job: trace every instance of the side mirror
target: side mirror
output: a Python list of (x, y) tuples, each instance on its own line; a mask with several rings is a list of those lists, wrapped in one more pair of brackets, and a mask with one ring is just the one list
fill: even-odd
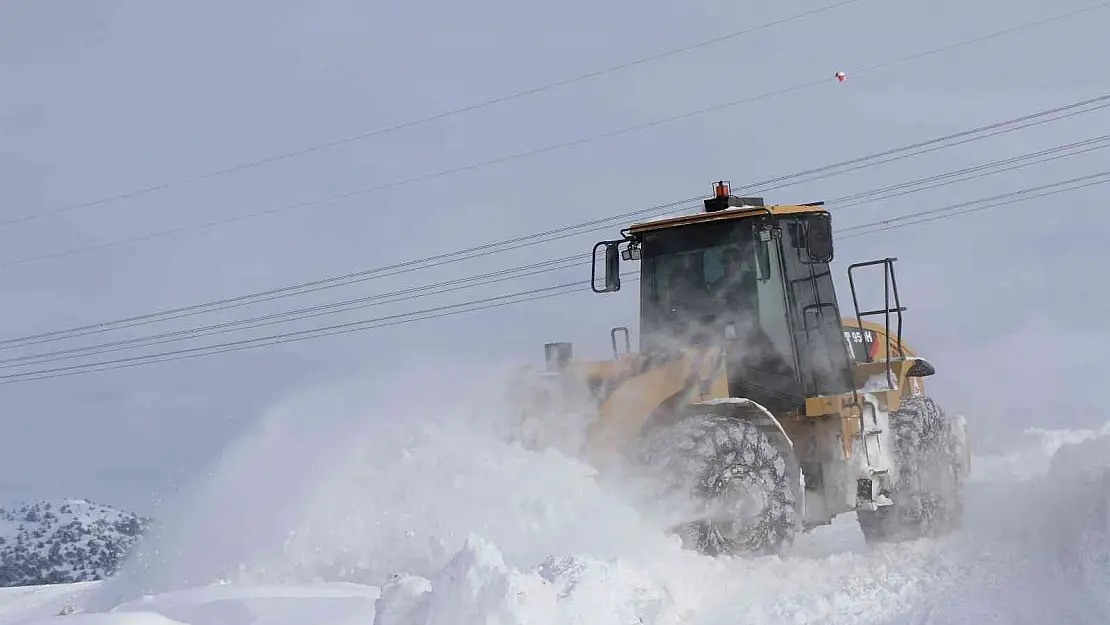
[[(596, 293), (606, 293), (619, 291), (621, 287), (620, 280), (620, 263), (621, 257), (619, 246), (623, 239), (615, 241), (605, 241), (594, 244), (593, 253), (591, 288)], [(597, 285), (597, 248), (605, 246), (605, 267), (604, 286), (599, 289)]]
[(810, 214), (805, 218), (806, 226), (806, 248), (810, 263), (827, 263), (832, 261), (834, 256), (834, 249), (830, 214)]

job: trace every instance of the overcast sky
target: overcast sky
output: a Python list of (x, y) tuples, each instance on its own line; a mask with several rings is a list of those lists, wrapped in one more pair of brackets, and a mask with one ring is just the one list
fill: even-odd
[[(601, 77), (319, 152), (148, 194), (0, 226), (0, 282), (5, 304), (0, 335), (14, 337), (223, 298), (445, 252), (707, 193), (719, 177), (738, 186), (1100, 95), (1106, 90), (1105, 45), (1109, 9), (859, 75), (853, 71), (1083, 6), (1080, 1), (862, 2)], [(825, 3), (642, 2), (396, 2), (189, 2), (17, 0), (0, 4), (0, 220), (31, 216), (383, 128), (767, 22)], [(288, 393), (352, 373), (382, 371), (397, 351), (420, 347), (464, 360), (540, 362), (544, 341), (572, 340), (581, 355), (605, 357), (611, 325), (635, 325), (635, 288), (605, 298), (585, 293), (389, 328), (164, 364), (1, 386), (0, 498), (85, 497), (138, 510), (211, 462), (225, 444)], [(846, 240), (837, 246), (837, 275), (852, 261), (897, 255), (908, 341), (938, 366), (929, 388), (947, 408), (967, 415), (988, 448), (1002, 430), (1101, 424), (1102, 356), (1110, 338), (1110, 303), (1102, 270), (1110, 228), (1104, 185), (1032, 202)], [(1107, 134), (1109, 109), (893, 163), (767, 192), (766, 201), (784, 203), (824, 200)], [(397, 277), (122, 332), (35, 346), (47, 351), (303, 307), (585, 252), (596, 239), (618, 235), (613, 229)], [(837, 228), (1107, 170), (1110, 151), (1099, 151), (834, 212)], [(823, 84), (672, 123), (430, 180), (215, 227), (31, 262), (35, 258), (372, 187), (626, 127), (826, 77)], [(100, 357), (113, 358), (337, 323), (589, 277), (580, 269), (344, 314)]]

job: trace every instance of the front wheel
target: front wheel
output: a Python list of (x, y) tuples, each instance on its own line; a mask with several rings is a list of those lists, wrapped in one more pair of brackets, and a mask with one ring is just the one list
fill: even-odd
[(964, 442), (959, 424), (952, 419), (930, 398), (923, 396), (902, 397), (899, 409), (889, 415), (898, 474), (890, 497), (894, 504), (873, 511), (861, 510), (857, 513), (861, 529), (868, 544), (893, 542), (948, 534), (959, 526), (963, 512), (963, 481), (966, 470)]
[(686, 546), (706, 555), (763, 555), (777, 553), (791, 544), (798, 530), (797, 493), (800, 473), (789, 450), (783, 450), (753, 423), (728, 416), (705, 414), (691, 417), (649, 435), (639, 458), (665, 485), (665, 495), (675, 495), (674, 502), (692, 502), (692, 508), (672, 530)]

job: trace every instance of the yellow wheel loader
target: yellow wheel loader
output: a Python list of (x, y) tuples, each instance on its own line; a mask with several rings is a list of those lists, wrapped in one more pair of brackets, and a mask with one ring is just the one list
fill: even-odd
[[(619, 238), (594, 245), (593, 291), (606, 294), (621, 290), (621, 262), (639, 262), (639, 348), (633, 351), (628, 328), (612, 329), (613, 360), (575, 361), (570, 343), (547, 343), (544, 367), (525, 367), (510, 388), (520, 409), (517, 440), (532, 448), (553, 447), (585, 459), (599, 469), (631, 466), (659, 486), (652, 505), (674, 501), (674, 531), (687, 547), (712, 556), (776, 554), (791, 544), (798, 532), (829, 523), (838, 515), (854, 511), (869, 544), (943, 534), (957, 527), (962, 513), (962, 487), (971, 464), (963, 421), (948, 416), (924, 391), (923, 378), (934, 374), (934, 366), (902, 343), (902, 308), (891, 257), (847, 267), (854, 315), (842, 316), (830, 270), (834, 250), (830, 215), (822, 202), (802, 205), (765, 205), (762, 198), (735, 197), (721, 180), (700, 213), (633, 224)], [(861, 309), (856, 274), (882, 272), (880, 305)]]

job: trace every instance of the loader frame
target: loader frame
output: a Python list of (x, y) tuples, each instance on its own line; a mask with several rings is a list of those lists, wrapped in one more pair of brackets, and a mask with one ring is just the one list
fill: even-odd
[[(829, 264), (833, 259), (830, 216), (821, 203), (765, 206), (760, 198), (731, 197), (724, 182), (715, 186), (715, 197), (705, 200), (706, 212), (633, 225), (621, 232), (623, 238), (596, 243), (590, 285), (595, 294), (620, 291), (620, 260), (641, 260), (645, 233), (661, 236), (691, 225), (748, 220), (803, 224), (791, 237), (802, 236), (809, 259), (808, 271), (791, 278), (785, 268), (780, 275), (787, 319), (791, 319), (795, 283), (809, 281), (815, 302), (800, 307), (801, 336), (811, 340), (810, 315), (820, 324), (835, 320), (842, 335), (850, 383), (843, 392), (804, 394), (795, 408), (771, 410), (748, 397), (734, 397), (724, 348), (694, 344), (662, 354), (647, 348), (641, 329), (639, 352), (632, 349), (631, 331), (624, 325), (610, 329), (613, 361), (574, 361), (569, 343), (548, 343), (547, 371), (532, 378), (537, 385), (576, 387), (578, 405), (567, 411), (594, 411), (585, 426), (585, 437), (570, 449), (598, 467), (604, 467), (636, 446), (635, 442), (697, 414), (729, 415), (755, 424), (799, 468), (798, 501), (802, 530), (829, 523), (839, 514), (855, 510), (872, 513), (891, 504), (901, 472), (895, 459), (891, 415), (898, 414), (903, 397), (923, 397), (924, 386), (920, 378), (935, 374), (935, 368), (902, 342), (904, 307), (899, 296), (893, 257), (850, 264), (847, 271), (853, 309), (852, 317), (842, 315), (832, 284)], [(861, 307), (856, 273), (881, 267), (884, 287), (881, 307)], [(547, 395), (548, 404), (526, 396), (522, 421), (542, 420), (541, 413), (559, 412), (557, 391)], [(798, 344), (799, 329), (787, 320), (799, 383), (808, 389)], [(599, 287), (598, 250), (604, 249), (604, 280)], [(823, 299), (817, 281), (827, 279), (828, 299)], [(647, 304), (641, 300), (641, 328)], [(865, 320), (882, 316), (882, 324)], [(623, 352), (617, 338), (623, 334)]]

